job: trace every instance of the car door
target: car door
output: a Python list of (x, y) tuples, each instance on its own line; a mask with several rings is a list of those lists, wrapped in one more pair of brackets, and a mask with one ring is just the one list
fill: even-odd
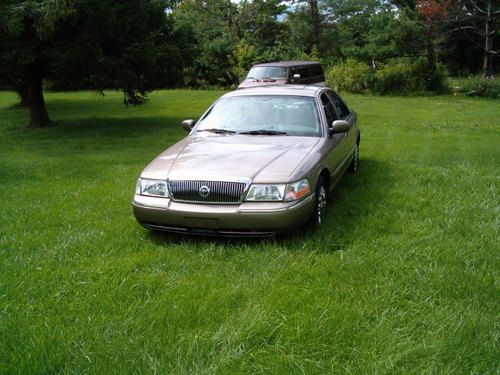
[[(337, 175), (344, 158), (343, 143), (345, 139), (345, 135), (341, 133), (339, 134), (327, 134), (327, 138), (326, 145), (328, 149), (325, 159), (325, 163), (328, 167), (332, 175)], [(319, 97), (324, 115), (326, 119), (329, 130), (333, 122), (339, 118), (334, 108), (333, 103), (329, 98), (327, 92), (323, 91)]]
[(343, 156), (343, 160), (346, 164), (350, 159), (350, 157), (354, 149), (354, 146), (356, 142), (356, 136), (357, 136), (355, 127), (356, 125), (356, 114), (350, 111), (347, 106), (337, 94), (331, 90), (328, 90), (326, 93), (328, 97), (332, 103), (336, 114), (338, 119), (348, 121), (350, 125), (350, 128), (348, 132), (342, 133), (340, 134), (343, 138), (339, 145), (339, 147)]

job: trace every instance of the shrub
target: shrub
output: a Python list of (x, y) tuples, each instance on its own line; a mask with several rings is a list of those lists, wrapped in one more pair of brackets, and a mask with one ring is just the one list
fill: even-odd
[(439, 65), (433, 66), (428, 64), (427, 59), (423, 58), (413, 62), (403, 59), (389, 61), (387, 64), (381, 64), (377, 72), (366, 64), (352, 59), (348, 59), (343, 63), (333, 66), (327, 73), (327, 84), (339, 91), (353, 93), (375, 92), (381, 94), (415, 94), (425, 92), (441, 92), (446, 90), (446, 74), (443, 68)]
[(474, 77), (462, 78), (455, 78), (450, 80), (450, 84), (453, 94), (458, 95), (474, 96), (481, 97), (500, 98), (500, 79), (486, 79), (481, 76), (472, 76)]
[(394, 61), (380, 67), (380, 69), (376, 72), (375, 77), (374, 91), (380, 94), (391, 94), (431, 92), (443, 92), (446, 88), (446, 74), (441, 66), (430, 66), (426, 59), (420, 59), (415, 62), (409, 62), (402, 60)]
[(333, 87), (339, 91), (353, 93), (361, 93), (365, 92), (373, 86), (373, 72), (371, 68), (364, 63), (355, 60), (350, 58), (338, 65), (334, 66), (328, 71), (327, 70), (326, 78), (328, 86)]
[[(383, 65), (375, 74), (376, 79), (374, 88), (377, 93), (384, 94), (406, 91), (409, 83), (412, 70), (410, 64), (398, 63), (391, 65)], [(414, 87), (416, 83), (413, 78), (410, 86)]]
[(236, 45), (233, 58), (231, 62), (233, 63), (233, 73), (241, 80), (245, 78), (248, 71), (251, 67), (257, 58), (257, 52), (255, 46), (249, 43), (244, 39), (243, 39)]

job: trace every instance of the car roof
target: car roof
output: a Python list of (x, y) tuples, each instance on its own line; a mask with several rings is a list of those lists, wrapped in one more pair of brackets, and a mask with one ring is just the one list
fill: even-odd
[(316, 65), (321, 65), (321, 63), (314, 61), (279, 61), (277, 62), (270, 62), (258, 64), (257, 64), (252, 67), (287, 67), (295, 66)]
[(326, 88), (322, 87), (310, 85), (288, 85), (271, 85), (251, 87), (237, 90), (228, 93), (223, 96), (224, 97), (252, 96), (253, 95), (280, 95), (299, 96), (303, 96), (314, 97), (318, 91)]

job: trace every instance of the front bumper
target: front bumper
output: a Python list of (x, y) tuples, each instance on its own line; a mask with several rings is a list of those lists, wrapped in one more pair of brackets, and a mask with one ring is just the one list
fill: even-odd
[(279, 233), (286, 233), (292, 231), (309, 220), (314, 210), (314, 193), (297, 202), (247, 202), (237, 205), (196, 204), (175, 202), (167, 198), (159, 198), (135, 195), (133, 202), (133, 211), (136, 218), (143, 226), (153, 229), (179, 233), (206, 235), (235, 236), (239, 237), (258, 236), (269, 236)]

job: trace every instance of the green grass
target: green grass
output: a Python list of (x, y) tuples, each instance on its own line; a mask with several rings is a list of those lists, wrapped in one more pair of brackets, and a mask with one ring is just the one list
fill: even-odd
[(499, 374), (499, 324), (498, 169), (500, 153), (500, 108), (499, 101), (442, 96), (418, 98), (351, 96), (346, 99), (359, 112), (362, 137), (361, 169), (357, 175), (346, 175), (333, 192), (327, 223), (317, 232), (304, 231), (284, 240), (247, 241), (181, 238), (150, 233), (135, 222), (130, 205), (138, 173), (159, 153), (184, 136), (180, 120), (198, 116), (222, 92), (210, 91), (164, 91), (153, 94), (149, 105), (138, 108), (123, 108), (120, 94), (109, 93), (103, 98), (91, 93), (48, 93), (48, 107), (55, 124), (50, 129), (26, 130), (27, 116), (24, 110), (9, 108), (17, 101), (13, 93), (0, 93), (0, 373), (57, 373), (290, 374)]

